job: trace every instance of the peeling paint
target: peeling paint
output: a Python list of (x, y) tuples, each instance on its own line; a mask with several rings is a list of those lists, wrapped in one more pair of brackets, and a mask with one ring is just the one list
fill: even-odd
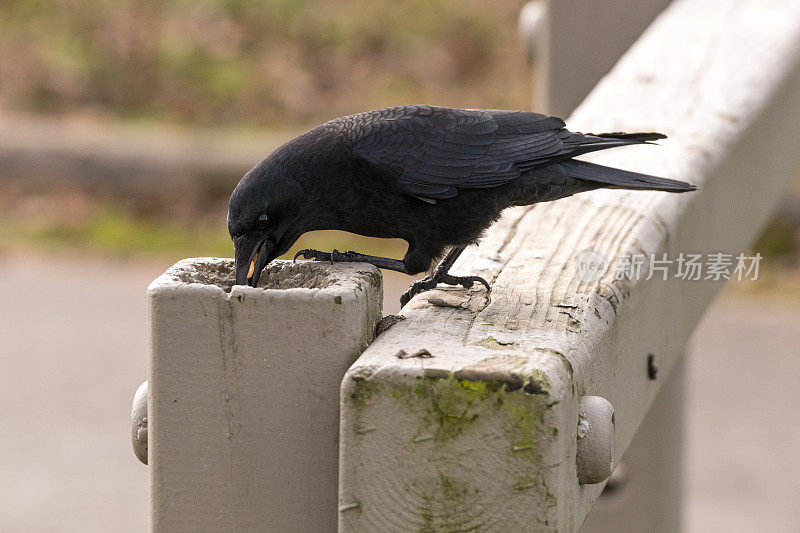
[(504, 349), (510, 349), (507, 347), (513, 347), (519, 344), (515, 341), (505, 341), (499, 340), (491, 336), (489, 336), (484, 338), (478, 341), (471, 344), (481, 346), (488, 348), (501, 350)]

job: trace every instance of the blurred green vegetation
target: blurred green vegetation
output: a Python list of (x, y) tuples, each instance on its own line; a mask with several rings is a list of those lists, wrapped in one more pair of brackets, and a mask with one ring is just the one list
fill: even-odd
[[(530, 95), (529, 73), (516, 34), (518, 12), (525, 0), (500, 0), (490, 4), (476, 0), (410, 0), (403, 2), (358, 0), (7, 0), (0, 2), (0, 109), (42, 115), (97, 115), (102, 118), (217, 129), (291, 131), (344, 114), (392, 105), (420, 102), (463, 107), (527, 107)], [(191, 199), (168, 194), (166, 205), (133, 205), (125, 199), (65, 190), (54, 175), (52, 190), (0, 191), (0, 247), (36, 246), (115, 254), (200, 255), (231, 255), (231, 246), (224, 222), (226, 192), (200, 209)], [(318, 232), (304, 237), (296, 246), (349, 249), (401, 257), (406, 243), (362, 238), (338, 232)]]
[(269, 127), (316, 123), (339, 115), (402, 103), (433, 103), (463, 107), (527, 108), (529, 100), (529, 77), (516, 36), (517, 17), (524, 0), (501, 0), (489, 3), (476, 0), (407, 0), (403, 2), (360, 0), (6, 0), (0, 3), (0, 104), (10, 109), (54, 113), (86, 110), (130, 118), (164, 120), (206, 125), (245, 124)]
[[(218, 128), (291, 131), (348, 113), (403, 103), (429, 103), (462, 107), (528, 108), (530, 98), (530, 76), (516, 34), (518, 13), (525, 0), (500, 0), (490, 3), (477, 0), (409, 0), (402, 2), (351, 0), (5, 0), (0, 3), (0, 109), (48, 114), (96, 114), (106, 118)], [(52, 191), (28, 191), (23, 195), (0, 190), (0, 247), (39, 246), (119, 255), (148, 254), (175, 258), (202, 255), (230, 256), (232, 250), (224, 222), (226, 191), (216, 191), (203, 206), (192, 205), (192, 196), (168, 195), (162, 205), (125, 202), (123, 198), (80, 196), (55, 187)], [(800, 262), (797, 205), (792, 212), (777, 215), (754, 246), (769, 264), (795, 269)], [(402, 257), (406, 243), (363, 238), (339, 232), (316, 232), (303, 237), (295, 247), (354, 249), (378, 255)]]
[(120, 209), (107, 206), (98, 206), (79, 221), (66, 224), (59, 219), (37, 220), (3, 220), (1, 239), (8, 246), (26, 243), (78, 250), (125, 255), (133, 253), (144, 253), (158, 255), (168, 253), (200, 253), (204, 255), (231, 256), (231, 242), (223, 225), (216, 227), (208, 225), (192, 227), (172, 221), (135, 217)]
[(800, 171), (796, 176), (791, 187), (765, 227), (752, 245), (752, 249), (762, 254), (766, 262), (775, 267), (787, 267), (793, 270), (800, 266)]
[[(140, 255), (176, 259), (186, 257), (208, 256), (232, 257), (232, 244), (224, 223), (214, 224), (207, 221), (197, 224), (160, 218), (134, 216), (125, 210), (108, 203), (99, 203), (91, 206), (86, 214), (66, 224), (63, 217), (13, 218), (0, 217), (0, 249), (33, 247), (75, 252), (122, 256)], [(405, 254), (406, 243), (399, 239), (381, 239), (369, 238), (338, 231), (315, 231), (304, 235), (283, 258), (291, 258), (298, 249), (311, 248), (329, 251), (334, 248), (345, 250), (356, 249), (363, 253), (401, 258)]]
[(753, 246), (754, 251), (761, 253), (765, 258), (771, 261), (779, 261), (790, 265), (797, 262), (798, 254), (800, 254), (800, 243), (798, 243), (798, 230), (797, 226), (792, 224), (784, 219), (776, 217), (770, 223), (761, 234)]

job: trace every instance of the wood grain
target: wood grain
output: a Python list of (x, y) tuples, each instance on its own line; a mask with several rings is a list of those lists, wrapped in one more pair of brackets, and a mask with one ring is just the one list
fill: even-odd
[[(614, 404), (616, 420), (615, 458), (622, 456), (696, 323), (723, 282), (667, 280), (616, 280), (614, 262), (619, 255), (633, 253), (708, 253), (745, 251), (800, 165), (795, 133), (800, 119), (800, 4), (779, 2), (684, 0), (672, 3), (567, 121), (569, 128), (584, 131), (662, 131), (670, 136), (662, 145), (625, 148), (592, 155), (591, 161), (692, 182), (701, 190), (677, 196), (658, 192), (598, 191), (547, 204), (509, 210), (477, 246), (467, 250), (453, 269), (457, 273), (482, 275), (493, 282), (489, 299), (482, 289), (441, 289), (418, 296), (402, 312), (407, 319), (394, 325), (372, 344), (346, 375), (342, 391), (339, 531), (573, 531), (582, 523), (603, 485), (579, 486), (575, 474), (577, 404), (583, 394), (601, 395)], [(608, 259), (612, 266), (601, 279), (586, 283), (577, 275), (576, 256), (589, 249)], [(647, 356), (654, 353), (661, 372), (657, 380), (647, 379)], [(434, 357), (399, 359), (394, 355), (401, 349), (411, 353), (425, 347)]]

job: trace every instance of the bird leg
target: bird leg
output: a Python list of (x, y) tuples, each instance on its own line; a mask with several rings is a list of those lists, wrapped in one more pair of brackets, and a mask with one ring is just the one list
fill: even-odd
[(305, 259), (312, 259), (320, 261), (341, 262), (359, 262), (368, 263), (382, 269), (386, 269), (396, 271), (403, 273), (407, 273), (405, 265), (403, 261), (395, 259), (368, 255), (352, 251), (340, 252), (334, 249), (332, 252), (323, 252), (311, 249), (304, 249), (297, 252), (292, 260), (295, 260), (301, 256)]
[[(464, 250), (465, 246), (453, 246), (434, 270), (432, 274), (422, 279), (414, 281), (409, 288), (400, 298), (401, 308), (414, 296), (424, 291), (433, 289), (440, 283), (451, 285), (459, 285), (468, 288), (477, 282), (482, 283), (489, 292), (491, 289), (487, 281), (479, 276), (454, 276), (449, 274), (449, 270)], [(331, 252), (323, 252), (311, 249), (304, 249), (296, 252), (293, 261), (299, 257), (321, 261), (340, 262), (359, 262), (368, 263), (380, 268), (408, 274), (403, 260), (368, 255), (352, 251), (342, 252), (335, 250)]]
[(448, 274), (449, 270), (466, 247), (462, 246), (454, 246), (448, 252), (434, 270), (432, 274), (422, 279), (413, 282), (405, 293), (400, 298), (401, 307), (405, 306), (411, 298), (423, 291), (430, 290), (436, 287), (438, 283), (442, 283), (450, 285), (460, 285), (467, 289), (477, 282), (481, 283), (486, 287), (487, 291), (492, 291), (486, 280), (478, 276), (455, 276)]

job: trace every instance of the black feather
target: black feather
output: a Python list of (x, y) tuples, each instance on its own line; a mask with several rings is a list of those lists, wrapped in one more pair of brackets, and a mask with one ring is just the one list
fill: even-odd
[(570, 177), (604, 185), (609, 188), (636, 189), (672, 192), (686, 192), (696, 190), (696, 186), (680, 181), (600, 165), (588, 162), (575, 160), (571, 160), (554, 164), (553, 168), (561, 171)]
[(613, 133), (589, 134), (590, 135), (594, 135), (600, 137), (632, 140), (641, 141), (653, 141), (668, 138), (665, 134), (654, 132), (642, 133), (611, 132)]
[(584, 154), (613, 147), (644, 143), (666, 137), (658, 133), (625, 133), (583, 134), (566, 130), (563, 119), (530, 112), (497, 110), (464, 110), (418, 105), (389, 108), (340, 118), (333, 121), (346, 130), (353, 142), (353, 155), (377, 168), (392, 169), (398, 185), (405, 194), (419, 198), (440, 200), (456, 196), (459, 190), (497, 187), (517, 179), (521, 174)]
[[(598, 165), (572, 159), (582, 154), (626, 145), (645, 144), (665, 137), (658, 133), (622, 133), (586, 134), (568, 131), (560, 118), (522, 111), (459, 109), (420, 105), (393, 107), (334, 119), (288, 142), (248, 172), (235, 188), (229, 205), (228, 224), (235, 248), (237, 282), (258, 283), (258, 274), (248, 277), (248, 266), (258, 269), (274, 258), (286, 252), (302, 233), (314, 230), (337, 229), (374, 237), (396, 237), (410, 243), (403, 261), (373, 263), (385, 269), (387, 263), (410, 275), (423, 271), (450, 246), (462, 247), (474, 242), (506, 207), (553, 200), (603, 187), (684, 192), (696, 188), (683, 182)], [(253, 224), (265, 215), (269, 223), (266, 229)]]

